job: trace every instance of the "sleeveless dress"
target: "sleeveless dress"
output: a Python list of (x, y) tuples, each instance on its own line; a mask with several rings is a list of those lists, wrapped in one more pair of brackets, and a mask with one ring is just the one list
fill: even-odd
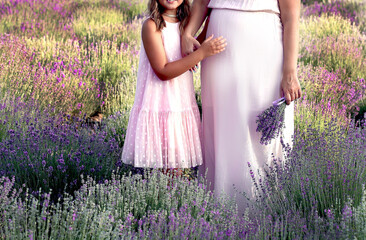
[[(147, 57), (143, 43), (141, 43), (140, 57), (137, 78), (137, 84), (134, 104), (131, 111), (122, 154), (122, 162), (138, 167), (161, 168), (188, 168), (202, 165), (201, 134), (201, 125), (199, 109), (196, 102), (192, 75), (189, 71), (173, 79), (167, 81), (163, 81), (158, 78), (154, 72)], [(172, 23), (166, 22), (166, 26), (162, 31), (162, 38), (167, 58), (169, 62), (173, 62), (182, 58), (181, 53), (179, 23)]]
[[(279, 139), (273, 140), (270, 145), (260, 145), (260, 133), (256, 132), (256, 118), (262, 111), (271, 106), (272, 102), (281, 97), (280, 85), (282, 78), (283, 56), (282, 28), (277, 0), (211, 0), (209, 6), (212, 10), (208, 27), (207, 35), (222, 36), (227, 39), (226, 51), (206, 59), (202, 63), (201, 80), (204, 162), (200, 169), (201, 173), (207, 171), (207, 178), (216, 194), (223, 192), (236, 198), (240, 212), (246, 207), (246, 200), (241, 193), (245, 192), (248, 198), (254, 198), (255, 189), (248, 164), (249, 163), (258, 182), (257, 170), (262, 171), (266, 164), (271, 165), (272, 155), (283, 158), (282, 146)], [(293, 102), (285, 109), (285, 128), (283, 134), (285, 142), (291, 144), (294, 127), (294, 111)]]

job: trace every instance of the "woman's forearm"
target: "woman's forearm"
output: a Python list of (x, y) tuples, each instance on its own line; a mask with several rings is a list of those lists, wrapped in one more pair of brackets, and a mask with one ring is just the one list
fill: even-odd
[(281, 90), (283, 95), (286, 99), (286, 103), (289, 104), (293, 101), (301, 97), (302, 94), (300, 84), (298, 80), (297, 73), (297, 66), (299, 34), (300, 3), (300, 0), (279, 0), (279, 3), (281, 15), (281, 19), (283, 26), (283, 52), (284, 56), (283, 67), (283, 74), (281, 84)]
[[(283, 70), (285, 74), (292, 72), (296, 72), (297, 67), (297, 63), (299, 43), (299, 27), (300, 9), (300, 5), (299, 0), (289, 0), (294, 2), (290, 4), (282, 4), (281, 9), (281, 18), (283, 26), (283, 35), (284, 57)], [(281, 0), (280, 2), (288, 2)]]
[(185, 34), (189, 34), (190, 36), (194, 36), (197, 32), (205, 19), (208, 13), (208, 9), (207, 6), (209, 2), (209, 0), (194, 0), (193, 6), (192, 7), (192, 11), (190, 17), (190, 19), (185, 29)]
[(284, 57), (283, 70), (285, 73), (288, 72), (296, 71), (297, 67), (298, 49), (299, 36), (298, 29), (298, 24), (296, 20), (289, 22), (284, 25), (283, 41), (284, 49)]

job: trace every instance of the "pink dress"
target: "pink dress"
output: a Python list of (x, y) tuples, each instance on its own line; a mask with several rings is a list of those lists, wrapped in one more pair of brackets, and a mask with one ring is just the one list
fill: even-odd
[[(200, 114), (196, 102), (192, 75), (189, 71), (173, 79), (167, 81), (163, 81), (158, 78), (154, 72), (147, 57), (143, 44), (142, 42), (141, 47), (135, 99), (130, 115), (122, 156), (122, 161), (127, 164), (131, 164), (136, 167), (163, 168), (188, 168), (200, 165), (202, 164), (201, 136)], [(179, 23), (172, 23), (166, 22), (166, 26), (162, 31), (162, 38), (167, 59), (171, 62), (181, 59), (181, 55)]]

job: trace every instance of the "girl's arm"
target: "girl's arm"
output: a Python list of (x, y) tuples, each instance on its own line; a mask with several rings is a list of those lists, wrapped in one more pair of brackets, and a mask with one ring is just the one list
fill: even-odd
[(194, 37), (194, 36), (197, 32), (208, 14), (208, 10), (207, 6), (209, 2), (209, 0), (194, 0), (193, 7), (192, 5), (192, 10), (189, 21), (181, 38), (181, 41), (182, 55), (185, 56), (192, 53), (193, 52), (195, 47), (197, 48), (201, 45), (200, 44)]
[(301, 97), (301, 90), (299, 82), (297, 76), (297, 61), (298, 55), (299, 33), (300, 2), (300, 0), (279, 0), (279, 4), (281, 12), (281, 18), (283, 26), (283, 38), (284, 54), (283, 71), (283, 75), (281, 85), (282, 92), (285, 98), (287, 104)]
[(178, 76), (184, 73), (195, 66), (199, 62), (205, 58), (221, 52), (225, 50), (226, 40), (221, 37), (213, 39), (212, 36), (207, 39), (198, 50), (188, 56), (176, 61), (172, 62), (168, 62), (163, 44), (161, 35), (161, 31), (157, 30), (155, 22), (151, 19), (147, 19), (144, 23), (142, 27), (142, 39), (147, 56), (152, 67), (156, 75), (162, 80), (169, 80)]

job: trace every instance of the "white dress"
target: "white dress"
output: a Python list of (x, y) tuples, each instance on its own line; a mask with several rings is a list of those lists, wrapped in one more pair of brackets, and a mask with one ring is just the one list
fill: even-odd
[[(137, 77), (137, 85), (135, 99), (130, 115), (122, 156), (122, 161), (127, 164), (130, 164), (136, 167), (159, 168), (188, 168), (197, 166), (202, 164), (201, 136), (201, 123), (199, 110), (196, 102), (193, 81), (192, 73), (188, 71), (177, 77), (167, 81), (160, 80), (154, 72), (148, 59), (142, 42), (141, 47), (139, 65)], [(179, 23), (174, 23), (166, 22), (166, 27), (162, 29), (162, 38), (167, 59), (171, 62), (181, 59), (181, 52)]]
[[(202, 62), (201, 76), (202, 82), (201, 90), (202, 95), (204, 164), (200, 169), (201, 173), (207, 171), (208, 180), (216, 193), (224, 192), (232, 196), (236, 194), (238, 206), (241, 211), (245, 208), (245, 199), (237, 192), (245, 192), (249, 197), (253, 198), (255, 190), (248, 165), (249, 162), (254, 173), (262, 169), (267, 164), (271, 164), (272, 154), (280, 158), (283, 154), (279, 138), (266, 146), (260, 144), (260, 133), (256, 132), (256, 123), (257, 115), (270, 106), (273, 101), (281, 97), (280, 85), (282, 77), (283, 56), (282, 27), (279, 15), (279, 9), (276, 0), (212, 0), (208, 6), (213, 8), (210, 18), (207, 35), (222, 36), (226, 38), (228, 44), (225, 51), (219, 54), (208, 58)], [(293, 104), (286, 107), (284, 136), (285, 142), (291, 143), (294, 129)]]

